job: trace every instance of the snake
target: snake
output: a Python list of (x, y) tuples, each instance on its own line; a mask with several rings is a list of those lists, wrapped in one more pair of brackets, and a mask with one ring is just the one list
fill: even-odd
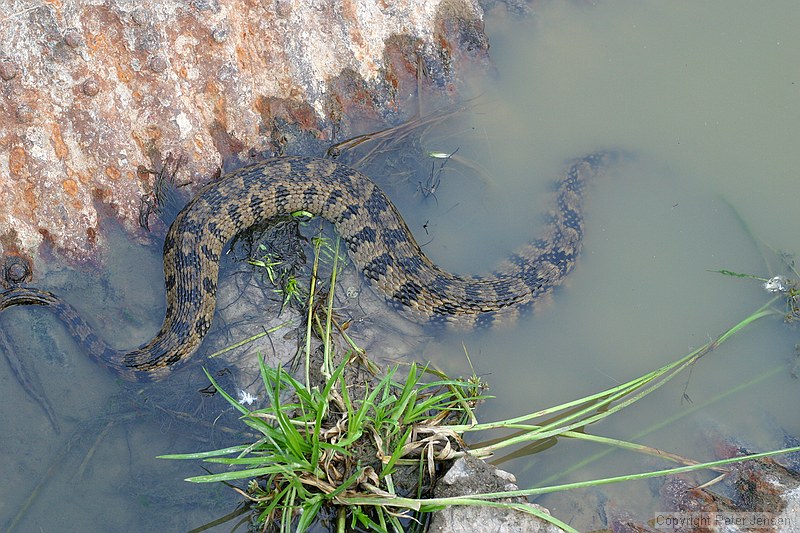
[(234, 171), (200, 188), (171, 224), (163, 246), (164, 279), (166, 291), (166, 312), (160, 331), (148, 342), (133, 350), (119, 350), (109, 345), (72, 305), (50, 291), (19, 285), (0, 292), (0, 311), (19, 305), (45, 306), (55, 314), (87, 353), (128, 381), (157, 381), (169, 376), (198, 349), (213, 323), (220, 258), (230, 240), (245, 229), (278, 216), (303, 211), (330, 221), (364, 279), (394, 307), (419, 320), (439, 326), (484, 328), (511, 321), (522, 314), (531, 312), (534, 306), (560, 285), (575, 265), (584, 235), (583, 200), (586, 184), (618, 157), (615, 151), (594, 152), (570, 162), (553, 189), (554, 203), (535, 238), (516, 249), (488, 275), (457, 275), (438, 267), (425, 255), (396, 207), (371, 179), (359, 171), (331, 159), (289, 156), (265, 160)]

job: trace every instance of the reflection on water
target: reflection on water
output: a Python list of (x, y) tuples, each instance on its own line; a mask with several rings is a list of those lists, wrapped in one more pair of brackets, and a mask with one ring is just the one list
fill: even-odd
[[(408, 179), (409, 187), (387, 186), (428, 254), (445, 268), (460, 272), (484, 272), (527, 237), (546, 206), (536, 201), (563, 169), (566, 160), (600, 148), (623, 148), (639, 155), (590, 188), (584, 254), (566, 286), (541, 313), (502, 331), (440, 338), (420, 355), (455, 373), (468, 373), (461, 342), (496, 397), (479, 413), (485, 420), (525, 413), (612, 386), (682, 356), (759, 307), (768, 297), (757, 283), (709, 273), (722, 268), (768, 276), (778, 264), (769, 249), (800, 250), (797, 224), (800, 67), (799, 9), (792, 3), (649, 3), (618, 1), (589, 6), (578, 3), (543, 2), (530, 20), (515, 20), (498, 13), (486, 21), (500, 80), (466, 118), (429, 135), (424, 149), (458, 154), (471, 164), (449, 164), (433, 196), (414, 194), (426, 175)], [(0, 372), (4, 394), (1, 472), (0, 521), (7, 523), (34, 497), (18, 530), (176, 530), (190, 529), (231, 510), (236, 495), (222, 487), (192, 486), (180, 480), (200, 472), (197, 464), (158, 461), (154, 456), (198, 446), (205, 450), (237, 438), (223, 405), (196, 393), (206, 385), (200, 373), (179, 373), (169, 382), (149, 390), (118, 383), (72, 346), (55, 322), (30, 309), (3, 315), (3, 325), (49, 401), (62, 431), (56, 434), (42, 407), (22, 390), (10, 370)], [(797, 336), (775, 321), (757, 324), (703, 360), (687, 375), (621, 415), (590, 429), (595, 433), (624, 439), (697, 405), (711, 404), (641, 438), (641, 442), (697, 459), (709, 459), (708, 434), (732, 435), (754, 449), (781, 447), (783, 433), (800, 436), (800, 419), (784, 405), (797, 405), (800, 388), (788, 373)], [(163, 314), (160, 257), (157, 250), (121, 243), (108, 254), (110, 280), (68, 276), (55, 269), (45, 278), (122, 346), (134, 346), (154, 333)], [(565, 478), (557, 474), (598, 449), (580, 443), (562, 442), (545, 452), (504, 465), (518, 474), (520, 486), (581, 480), (663, 466), (618, 452)], [(646, 519), (657, 504), (646, 484), (630, 484), (581, 494), (583, 509), (574, 497), (553, 495), (541, 502), (580, 530), (597, 527), (593, 512), (612, 500)], [(180, 412), (190, 403), (202, 427), (174, 426), (174, 418), (155, 414), (165, 404)], [(713, 399), (780, 366), (786, 368), (730, 397)], [(739, 222), (745, 219), (752, 234), (767, 246), (759, 247)], [(95, 301), (109, 305), (98, 314)]]

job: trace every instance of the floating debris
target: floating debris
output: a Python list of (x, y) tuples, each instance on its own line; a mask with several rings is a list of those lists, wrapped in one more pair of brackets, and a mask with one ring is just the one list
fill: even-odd
[(772, 293), (783, 293), (787, 292), (791, 289), (792, 285), (789, 280), (786, 276), (778, 275), (780, 276), (775, 276), (763, 283), (763, 286), (766, 291)]
[(254, 395), (243, 389), (239, 389), (238, 402), (242, 405), (250, 405), (254, 403), (258, 400), (258, 396)]

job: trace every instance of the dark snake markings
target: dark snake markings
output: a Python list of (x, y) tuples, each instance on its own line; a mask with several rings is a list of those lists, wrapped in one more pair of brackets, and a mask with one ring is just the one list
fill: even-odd
[(146, 381), (163, 379), (197, 350), (210, 327), (214, 312), (220, 255), (228, 241), (245, 228), (278, 215), (305, 210), (332, 222), (364, 277), (386, 297), (389, 303), (417, 317), (438, 324), (453, 324), (464, 327), (484, 327), (510, 319), (527, 310), (561, 283), (574, 265), (583, 237), (582, 198), (585, 183), (617, 157), (615, 152), (598, 152), (575, 161), (568, 167), (555, 192), (555, 206), (538, 238), (519, 248), (489, 276), (459, 276), (440, 269), (424, 255), (396, 208), (373, 182), (358, 171), (329, 160), (295, 157), (272, 159), (239, 170), (203, 187), (172, 223), (164, 243), (164, 264), (167, 310), (161, 329), (150, 342), (133, 351), (118, 351), (102, 340), (71, 306), (50, 292), (19, 286), (0, 293), (0, 311), (14, 305), (42, 305), (50, 308), (67, 326), (72, 336), (93, 356), (128, 380)]

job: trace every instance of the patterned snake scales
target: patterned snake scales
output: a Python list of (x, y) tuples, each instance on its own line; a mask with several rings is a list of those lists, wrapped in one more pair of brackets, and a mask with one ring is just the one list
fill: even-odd
[(220, 256), (229, 240), (242, 230), (274, 216), (304, 210), (331, 221), (346, 244), (350, 256), (365, 278), (393, 305), (432, 323), (449, 323), (469, 327), (483, 327), (514, 317), (532, 306), (559, 285), (574, 266), (583, 234), (582, 197), (585, 184), (617, 157), (613, 152), (597, 152), (572, 162), (555, 190), (555, 205), (540, 236), (519, 248), (489, 276), (460, 276), (444, 271), (432, 263), (423, 253), (399, 213), (387, 197), (368, 177), (353, 169), (330, 160), (286, 156), (245, 167), (203, 187), (178, 216), (169, 229), (164, 244), (164, 265), (167, 307), (163, 326), (151, 341), (132, 351), (121, 351), (107, 345), (73, 307), (50, 292), (18, 286), (0, 293), (0, 311), (15, 305), (40, 305), (48, 307), (67, 325), (69, 332), (89, 353), (129, 381), (162, 380), (197, 350), (209, 329), (214, 313)]

